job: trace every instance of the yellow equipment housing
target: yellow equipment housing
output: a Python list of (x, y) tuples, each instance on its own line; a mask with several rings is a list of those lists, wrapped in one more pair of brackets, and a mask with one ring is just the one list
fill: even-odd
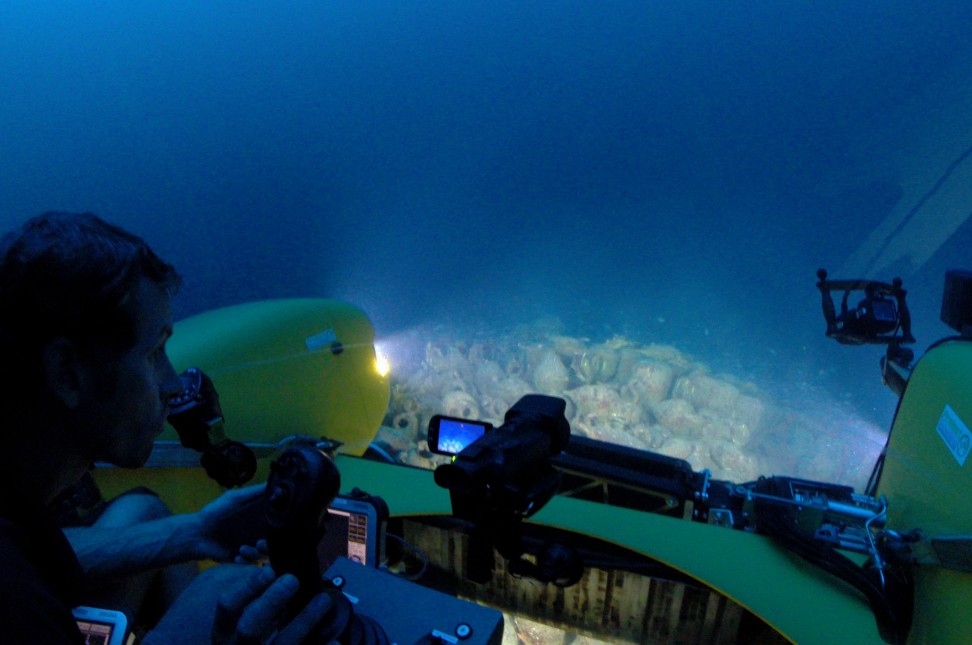
[[(167, 350), (177, 372), (193, 366), (208, 374), (219, 394), (228, 438), (250, 444), (274, 444), (294, 434), (341, 441), (340, 453), (362, 455), (379, 429), (390, 400), (389, 379), (378, 371), (372, 324), (360, 309), (344, 302), (322, 299), (284, 299), (248, 303), (214, 310), (177, 322)], [(220, 493), (219, 486), (207, 478), (201, 468), (161, 466), (132, 471), (115, 468), (98, 468), (95, 476), (106, 498), (140, 484), (153, 488), (176, 512), (193, 511)], [(264, 455), (254, 481), (264, 481), (271, 455)], [(175, 430), (169, 426), (159, 438), (160, 442), (179, 442)]]
[[(966, 439), (972, 439), (965, 425), (972, 422), (972, 341), (950, 340), (933, 347), (920, 359), (910, 377), (894, 420), (878, 491), (889, 499), (888, 526), (899, 530), (920, 529), (925, 537), (947, 536), (951, 545), (949, 559), (972, 567), (972, 507), (964, 495), (972, 486), (972, 463), (960, 459), (971, 447)], [(914, 620), (908, 643), (942, 644), (967, 642), (972, 629), (972, 577), (969, 573), (932, 566), (916, 567)]]

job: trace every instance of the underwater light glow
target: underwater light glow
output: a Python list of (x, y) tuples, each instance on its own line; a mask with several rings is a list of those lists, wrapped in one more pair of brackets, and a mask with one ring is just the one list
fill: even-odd
[(376, 370), (381, 377), (387, 377), (391, 370), (391, 364), (387, 357), (382, 353), (381, 348), (377, 345), (375, 345), (376, 361)]
[(413, 330), (405, 330), (382, 336), (374, 341), (374, 346), (376, 354), (376, 366), (380, 375), (386, 376), (393, 367), (400, 378), (405, 373), (416, 369), (422, 362), (424, 354), (424, 348), (427, 341), (424, 334)]

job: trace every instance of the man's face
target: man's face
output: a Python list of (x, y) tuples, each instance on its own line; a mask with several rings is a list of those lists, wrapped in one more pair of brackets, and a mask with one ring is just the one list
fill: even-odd
[(88, 389), (81, 410), (81, 420), (89, 433), (95, 459), (126, 467), (143, 466), (151, 452), (154, 440), (162, 431), (168, 412), (167, 399), (180, 390), (180, 383), (166, 353), (165, 344), (172, 332), (172, 324), (169, 298), (165, 291), (153, 282), (143, 278), (135, 292), (132, 305), (136, 314), (136, 339), (134, 345), (121, 355), (91, 366), (92, 386)]

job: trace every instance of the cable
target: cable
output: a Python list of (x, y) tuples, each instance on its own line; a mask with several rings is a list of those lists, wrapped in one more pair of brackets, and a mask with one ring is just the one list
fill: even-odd
[(871, 525), (875, 520), (882, 519), (886, 519), (888, 506), (886, 498), (882, 495), (881, 500), (882, 506), (881, 510), (866, 521), (864, 525), (865, 533), (868, 540), (875, 568), (878, 572), (882, 588), (885, 586), (884, 563), (875, 544), (871, 530)]
[[(774, 500), (761, 500), (757, 497), (755, 501), (756, 516), (759, 529), (786, 548), (813, 564), (852, 585), (866, 596), (874, 614), (880, 635), (886, 642), (894, 644), (904, 643), (911, 626), (913, 615), (913, 580), (907, 567), (896, 567), (876, 576), (870, 570), (862, 568), (832, 547), (800, 531), (786, 510), (788, 506), (779, 504)], [(757, 489), (759, 493), (782, 497), (786, 494), (786, 479), (766, 478), (758, 482)]]
[[(330, 348), (324, 347), (311, 350), (275, 356), (267, 358), (239, 362), (216, 369), (207, 369), (206, 372), (210, 377), (215, 376), (229, 374), (244, 369), (257, 366), (268, 365), (307, 357), (308, 356), (321, 353), (331, 352)], [(365, 347), (373, 347), (373, 345), (366, 343), (356, 343), (354, 344), (343, 345), (343, 351)]]
[[(405, 540), (400, 536), (391, 533), (387, 533), (386, 538), (393, 538), (417, 556), (421, 560), (422, 564), (421, 568), (417, 573), (411, 574), (398, 573), (397, 575), (402, 578), (409, 581), (417, 581), (424, 575), (430, 565), (430, 561), (427, 555), (415, 546)], [(382, 567), (390, 572), (392, 571), (386, 567)]]

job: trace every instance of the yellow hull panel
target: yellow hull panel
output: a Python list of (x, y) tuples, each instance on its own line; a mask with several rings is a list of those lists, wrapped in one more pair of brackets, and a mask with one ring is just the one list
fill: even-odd
[[(972, 461), (961, 465), (938, 432), (947, 405), (959, 421), (972, 425), (972, 390), (969, 385), (972, 374), (972, 343), (952, 341), (940, 345), (925, 354), (914, 369), (896, 415), (878, 492), (889, 498), (888, 526), (900, 531), (919, 528), (927, 538), (939, 535), (972, 536), (972, 506), (966, 497), (972, 485)], [(972, 637), (972, 575), (933, 567), (918, 567), (915, 572), (915, 618), (908, 643), (934, 644), (965, 643)]]
[[(324, 299), (286, 299), (248, 303), (211, 311), (177, 322), (167, 348), (177, 372), (191, 366), (200, 367), (212, 380), (220, 397), (227, 437), (238, 441), (273, 444), (293, 435), (342, 441), (341, 452), (362, 455), (379, 429), (390, 399), (389, 380), (377, 372), (373, 326), (362, 311), (350, 304)], [(95, 476), (106, 498), (138, 485), (150, 486), (177, 512), (194, 511), (222, 491), (200, 468), (145, 468), (137, 470), (99, 468)], [(256, 481), (264, 481), (272, 454), (261, 459)], [(169, 426), (159, 440), (177, 443), (179, 435)]]

